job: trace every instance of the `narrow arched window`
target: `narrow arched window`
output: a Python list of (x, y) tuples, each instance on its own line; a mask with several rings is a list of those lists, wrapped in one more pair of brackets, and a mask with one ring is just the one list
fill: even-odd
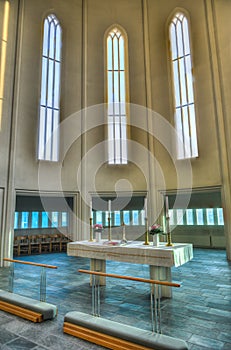
[(42, 63), (41, 86), (40, 108), (39, 131), (38, 160), (58, 161), (59, 151), (59, 145), (58, 128), (60, 116), (60, 83), (61, 61), (61, 38), (62, 34), (60, 25), (55, 15), (51, 14), (45, 19), (44, 24), (43, 42)]
[(198, 152), (195, 109), (193, 85), (192, 64), (189, 29), (188, 21), (184, 13), (178, 12), (173, 17), (169, 27), (172, 74), (173, 78), (173, 86), (175, 121), (175, 126), (178, 134), (177, 141), (177, 151), (178, 159), (190, 158), (198, 156)]
[(106, 37), (106, 90), (107, 112), (108, 140), (108, 164), (127, 164), (127, 123), (128, 111), (127, 107), (128, 99), (128, 70), (126, 58), (127, 58), (127, 36), (117, 27), (115, 27), (109, 31)]

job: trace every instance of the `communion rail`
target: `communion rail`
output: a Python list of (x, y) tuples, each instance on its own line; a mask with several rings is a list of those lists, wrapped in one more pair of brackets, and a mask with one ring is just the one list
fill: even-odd
[[(92, 275), (92, 311), (93, 315), (91, 315), (77, 311), (68, 312), (64, 318), (63, 331), (68, 334), (108, 348), (114, 350), (149, 350), (153, 349), (158, 350), (187, 350), (188, 347), (185, 341), (180, 339), (161, 334), (160, 323), (160, 285), (166, 285), (172, 287), (180, 287), (180, 284), (175, 283), (128, 276), (124, 276), (95, 271), (84, 270), (80, 269), (79, 272)], [(106, 277), (115, 278), (138, 282), (149, 283), (151, 287), (151, 299), (150, 303), (151, 307), (152, 323), (152, 331), (149, 331), (106, 319), (100, 316), (100, 277)]]
[[(20, 317), (25, 318), (31, 321), (36, 322), (41, 322), (48, 319), (53, 319), (57, 314), (57, 308), (55, 305), (51, 304), (45, 302), (46, 298), (46, 269), (57, 269), (57, 266), (28, 262), (6, 258), (3, 259), (3, 260), (10, 263), (10, 267), (9, 286), (8, 291), (0, 290), (0, 309), (4, 311), (8, 312)], [(14, 265), (15, 263), (33, 266), (41, 267), (40, 282), (40, 301), (38, 300), (20, 295), (13, 292), (14, 286)]]

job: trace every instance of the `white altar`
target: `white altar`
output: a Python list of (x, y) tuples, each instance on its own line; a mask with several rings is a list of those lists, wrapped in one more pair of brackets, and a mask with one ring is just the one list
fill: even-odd
[[(160, 243), (160, 246), (154, 247), (151, 242), (150, 245), (145, 245), (140, 241), (135, 241), (129, 242), (125, 245), (111, 245), (105, 244), (107, 240), (103, 240), (100, 242), (79, 241), (67, 243), (67, 253), (69, 256), (86, 257), (91, 259), (91, 270), (106, 272), (106, 261), (109, 260), (140, 264), (146, 264), (150, 266), (150, 278), (163, 281), (172, 281), (171, 270), (173, 266), (177, 267), (189, 261), (193, 258), (193, 248), (192, 244), (176, 243), (172, 246), (166, 246), (165, 243)], [(164, 297), (171, 297), (172, 295), (171, 287), (162, 286), (161, 291), (161, 295)], [(104, 284), (105, 282), (102, 278), (101, 283)], [(113, 241), (115, 244), (120, 242)]]

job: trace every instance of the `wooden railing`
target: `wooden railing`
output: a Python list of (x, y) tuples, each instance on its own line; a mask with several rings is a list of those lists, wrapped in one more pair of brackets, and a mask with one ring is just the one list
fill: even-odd
[[(149, 283), (151, 287), (150, 294), (150, 303), (151, 319), (152, 331), (157, 333), (161, 333), (161, 319), (160, 298), (161, 294), (160, 290), (160, 286), (177, 287), (177, 288), (181, 286), (180, 284), (166, 281), (162, 281), (143, 278), (137, 277), (120, 275), (88, 270), (79, 269), (78, 272), (92, 275), (92, 314), (95, 316), (100, 316), (100, 281), (99, 277), (107, 277), (121, 279), (125, 280), (145, 283)], [(98, 276), (98, 278), (95, 277)]]
[(12, 292), (13, 292), (14, 286), (14, 264), (16, 263), (33, 266), (40, 267), (41, 267), (40, 282), (40, 301), (44, 301), (45, 303), (46, 297), (46, 269), (48, 268), (53, 269), (57, 269), (57, 266), (44, 264), (37, 263), (25, 261), (18, 260), (7, 258), (3, 258), (3, 261), (10, 262), (10, 267), (9, 286), (9, 291)]
[(5, 261), (16, 263), (31, 265), (35, 266), (48, 268), (57, 269), (57, 266), (50, 265), (37, 263), (24, 261), (18, 260), (7, 258), (3, 258), (4, 262)]

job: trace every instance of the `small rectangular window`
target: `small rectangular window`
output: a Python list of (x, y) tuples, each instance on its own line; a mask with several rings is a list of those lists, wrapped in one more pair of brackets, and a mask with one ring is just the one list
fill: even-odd
[(212, 208), (207, 208), (206, 211), (207, 224), (210, 225), (214, 225), (214, 212)]
[(22, 212), (21, 221), (21, 228), (23, 229), (28, 228), (29, 218), (29, 212)]
[(58, 212), (52, 212), (51, 219), (51, 226), (54, 227), (58, 227)]
[(15, 212), (14, 219), (14, 229), (18, 229), (18, 225), (19, 213), (17, 212)]
[(42, 228), (46, 228), (49, 227), (49, 220), (47, 212), (42, 212)]
[(223, 209), (221, 208), (217, 208), (217, 215), (218, 225), (224, 225), (224, 224)]
[(204, 225), (203, 210), (204, 209), (196, 209), (196, 213), (197, 225)]
[(32, 217), (31, 228), (38, 228), (39, 226), (39, 213), (37, 212), (32, 212)]
[(62, 212), (61, 219), (61, 226), (63, 227), (67, 227), (68, 225), (68, 215), (67, 214), (69, 213), (65, 212)]

